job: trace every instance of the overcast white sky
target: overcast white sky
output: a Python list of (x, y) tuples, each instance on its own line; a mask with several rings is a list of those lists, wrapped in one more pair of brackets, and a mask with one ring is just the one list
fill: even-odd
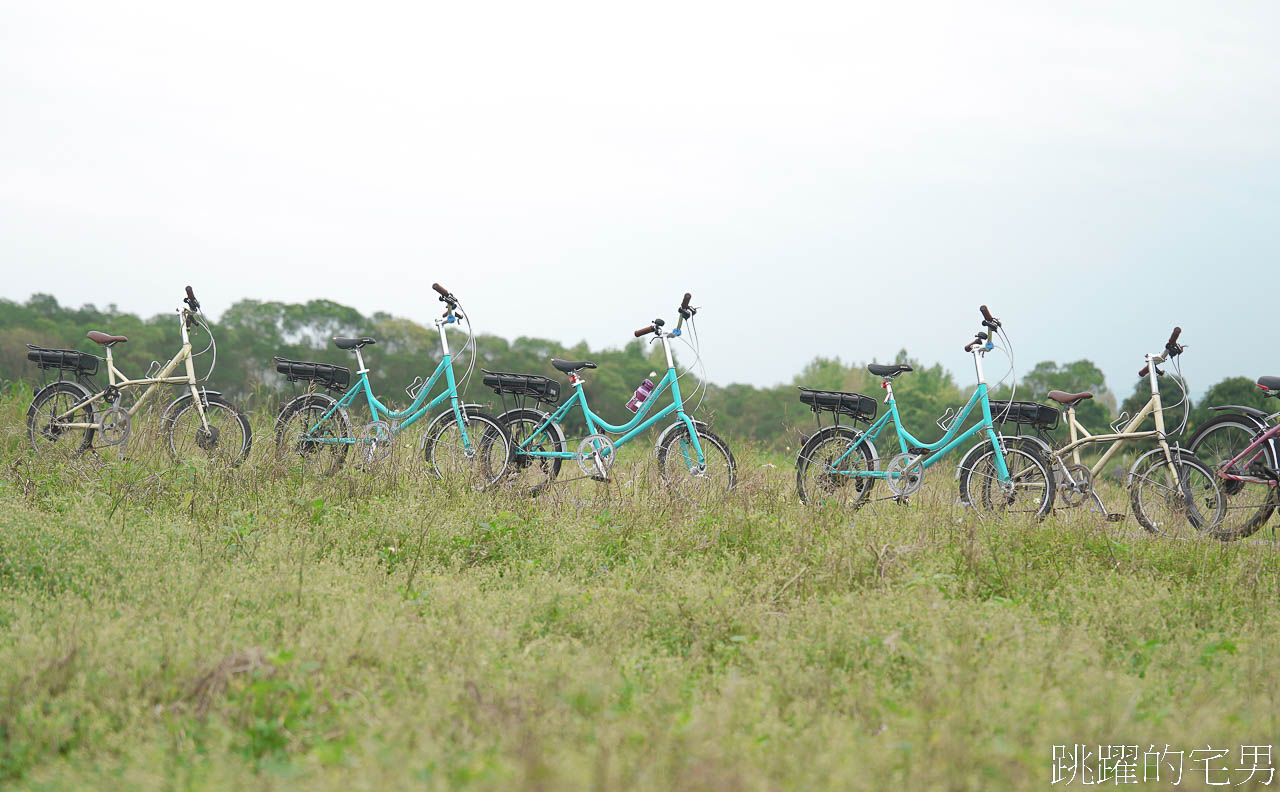
[(1141, 2), (527, 3), (119, 3), (0, 1), (0, 296), (17, 299), (48, 291), (67, 304), (111, 304), (147, 315), (173, 310), (188, 282), (215, 316), (240, 297), (297, 302), (322, 297), (427, 322), (437, 311), (429, 283), (438, 279), (465, 300), (480, 331), (619, 346), (656, 314), (671, 319), (682, 292), (693, 291), (711, 379), (769, 384), (789, 379), (813, 355), (889, 359), (901, 348), (971, 379), (961, 346), (978, 328), (977, 305), (988, 302), (1015, 338), (1021, 372), (1040, 360), (1095, 359), (1121, 396), (1130, 393), (1143, 351), (1158, 349), (1174, 323), (1184, 326), (1185, 367), (1196, 392), (1226, 375), (1280, 373), (1275, 313), (1280, 237), (1280, 2)]

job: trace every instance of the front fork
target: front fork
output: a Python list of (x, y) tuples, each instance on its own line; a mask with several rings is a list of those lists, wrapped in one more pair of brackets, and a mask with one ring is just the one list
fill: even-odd
[(688, 441), (682, 439), (682, 452), (685, 457), (687, 465), (690, 461), (688, 451), (688, 447), (691, 441), (697, 462), (697, 472), (701, 473), (706, 471), (706, 458), (698, 438), (696, 424), (681, 408), (678, 412), (678, 418), (684, 423), (688, 433)]
[(995, 452), (995, 464), (998, 481), (1003, 484), (1010, 484), (1010, 477), (1004, 454), (1004, 450), (1000, 442), (1000, 438), (995, 431), (993, 427), (989, 425), (986, 431)]
[(196, 378), (190, 345), (188, 343), (183, 346), (183, 351), (189, 387), (204, 431), (208, 434), (212, 433), (202, 399), (196, 384)]
[[(446, 376), (446, 381), (450, 398), (450, 404), (459, 428), (460, 436), (465, 454), (469, 457), (475, 452), (472, 448), (466, 423), (466, 418), (461, 401), (458, 397), (452, 366), (451, 358), (446, 344), (443, 360)], [(442, 343), (447, 344), (447, 340), (444, 340), (444, 331), (441, 327)]]

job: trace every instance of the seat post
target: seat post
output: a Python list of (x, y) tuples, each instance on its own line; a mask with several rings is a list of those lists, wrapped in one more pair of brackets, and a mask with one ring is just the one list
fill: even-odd
[(363, 374), (368, 372), (367, 368), (365, 366), (360, 348), (356, 347), (354, 351), (356, 355), (359, 368), (357, 374)]

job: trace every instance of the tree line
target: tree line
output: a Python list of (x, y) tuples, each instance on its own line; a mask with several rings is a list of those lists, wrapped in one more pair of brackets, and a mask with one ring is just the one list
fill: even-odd
[[(217, 342), (216, 366), (208, 385), (239, 400), (246, 409), (272, 408), (295, 387), (275, 371), (274, 356), (352, 366), (353, 357), (331, 345), (333, 336), (372, 336), (378, 343), (366, 350), (372, 384), (380, 400), (402, 408), (410, 401), (403, 389), (417, 377), (429, 375), (441, 357), (435, 328), (381, 312), (369, 316), (329, 299), (290, 304), (246, 299), (236, 302), (211, 326)], [(0, 380), (40, 384), (44, 374), (26, 360), (27, 344), (102, 353), (101, 347), (84, 337), (92, 329), (129, 336), (129, 341), (114, 348), (117, 367), (132, 377), (142, 376), (154, 361), (165, 362), (177, 351), (180, 340), (175, 314), (144, 318), (114, 308), (65, 307), (51, 295), (37, 294), (24, 302), (0, 299)], [(806, 364), (789, 383), (770, 387), (699, 382), (692, 370), (680, 382), (687, 405), (700, 404), (699, 417), (710, 418), (717, 433), (733, 440), (749, 440), (778, 451), (793, 450), (816, 425), (814, 414), (798, 400), (797, 386), (864, 393), (882, 402), (881, 382), (860, 363), (818, 356)], [(510, 340), (483, 333), (475, 338), (475, 371), (464, 394), (469, 399), (502, 408), (503, 399), (482, 385), (480, 369), (536, 374), (559, 380), (567, 397), (567, 381), (548, 362), (551, 357), (592, 360), (600, 367), (588, 373), (588, 394), (593, 410), (614, 423), (629, 415), (623, 407), (643, 378), (666, 367), (660, 349), (637, 339), (620, 348), (590, 349), (584, 342), (570, 347), (554, 340), (526, 337)], [(1133, 415), (1150, 396), (1146, 380), (1137, 380), (1131, 394), (1121, 398), (1109, 388), (1101, 371), (1089, 359), (1065, 363), (1042, 361), (1019, 378), (1016, 399), (1045, 402), (1048, 390), (1092, 391), (1096, 397), (1077, 406), (1078, 418), (1094, 433), (1100, 432), (1123, 414)], [(974, 389), (971, 383), (962, 384), (938, 363), (927, 367), (903, 350), (890, 362), (909, 363), (915, 371), (897, 379), (894, 387), (904, 424), (923, 441), (937, 438), (942, 430), (929, 431), (947, 408), (961, 408)], [(1251, 377), (1230, 377), (1212, 386), (1191, 412), (1191, 428), (1209, 417), (1208, 405), (1230, 404), (1266, 406)], [(465, 332), (449, 330), (458, 375), (473, 361), (461, 354)], [(1171, 383), (1161, 388), (1164, 401), (1172, 407), (1181, 394)], [(215, 355), (212, 349), (197, 359), (197, 372), (203, 375)], [(208, 336), (199, 331), (191, 339), (195, 352), (207, 348)], [(1173, 429), (1181, 422), (1182, 408), (1165, 413)], [(1010, 386), (993, 387), (992, 398), (1010, 398)], [(676, 350), (678, 362), (690, 363), (689, 353)]]

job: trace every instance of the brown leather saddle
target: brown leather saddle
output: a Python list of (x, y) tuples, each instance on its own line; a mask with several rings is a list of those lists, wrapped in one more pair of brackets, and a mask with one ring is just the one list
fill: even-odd
[(1070, 393), (1057, 390), (1052, 390), (1047, 393), (1048, 398), (1063, 405), (1072, 406), (1084, 400), (1092, 399), (1094, 395), (1090, 392)]
[(109, 347), (116, 343), (129, 341), (126, 336), (108, 334), (97, 331), (91, 331), (86, 334), (88, 339), (102, 345)]

